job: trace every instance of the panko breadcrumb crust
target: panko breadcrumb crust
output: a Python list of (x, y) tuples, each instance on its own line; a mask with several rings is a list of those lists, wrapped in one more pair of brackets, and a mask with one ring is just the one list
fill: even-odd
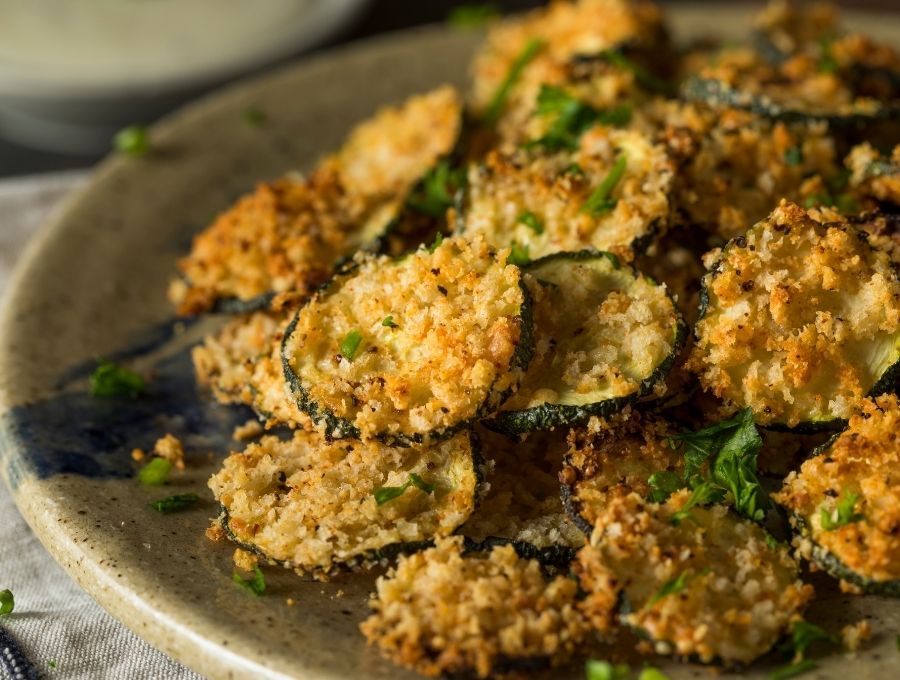
[(847, 419), (854, 404), (875, 389), (893, 389), (892, 367), (900, 358), (900, 282), (887, 254), (871, 247), (862, 232), (846, 222), (821, 224), (799, 206), (783, 201), (770, 217), (730, 242), (704, 280), (705, 306), (695, 330), (697, 338), (689, 363), (704, 387), (736, 408), (750, 407), (760, 424), (782, 424), (790, 427)]
[[(608, 627), (621, 603), (618, 616), (623, 623), (650, 639), (656, 652), (698, 659), (703, 662), (748, 663), (768, 651), (800, 616), (814, 589), (799, 580), (799, 567), (785, 546), (770, 545), (764, 530), (755, 523), (740, 518), (723, 505), (691, 508), (691, 517), (674, 524), (673, 515), (683, 508), (691, 492), (684, 490), (674, 493), (664, 505), (652, 504), (636, 493), (612, 498), (600, 509), (589, 544), (579, 552), (574, 568), (588, 594), (581, 606), (587, 616), (601, 630)], [(672, 584), (681, 579), (681, 588)]]
[(561, 576), (547, 580), (538, 561), (520, 558), (512, 546), (498, 546), (488, 552), (463, 554), (463, 538), (454, 537), (440, 540), (435, 547), (413, 555), (401, 557), (395, 569), (377, 581), (377, 591), (370, 603), (374, 613), (360, 626), (366, 640), (394, 662), (429, 676), (473, 674), (481, 678), (491, 677), (504, 669), (534, 669), (543, 666), (557, 666), (570, 659), (589, 634), (589, 627), (576, 608), (577, 584), (571, 579)]
[[(301, 308), (287, 332), (282, 350), (285, 370), (299, 404), (331, 437), (352, 436), (401, 443), (444, 437), (478, 417), (491, 413), (521, 380), (532, 354), (530, 299), (519, 268), (506, 262), (507, 250), (496, 252), (483, 239), (448, 238), (432, 249), (421, 248), (402, 259), (364, 257), (353, 271), (341, 276)], [(346, 355), (341, 346), (351, 333), (358, 334), (359, 342), (352, 357)]]
[[(877, 592), (900, 591), (900, 440), (900, 404), (896, 395), (884, 395), (861, 403), (845, 431), (785, 479), (783, 487), (773, 498), (790, 513), (792, 524), (798, 532), (794, 543), (803, 556), (856, 587)], [(858, 496), (851, 511), (859, 519), (830, 530), (823, 526), (823, 512), (833, 518), (837, 502), (850, 493)]]

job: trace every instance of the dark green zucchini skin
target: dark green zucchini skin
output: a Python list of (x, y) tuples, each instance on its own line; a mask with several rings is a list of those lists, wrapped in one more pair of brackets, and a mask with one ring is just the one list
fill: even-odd
[[(346, 438), (360, 439), (362, 432), (350, 421), (338, 416), (328, 408), (322, 407), (312, 399), (307, 389), (292, 369), (287, 349), (289, 340), (296, 329), (300, 311), (298, 311), (285, 331), (281, 344), (282, 365), (286, 381), (297, 402), (298, 408), (305, 413), (317, 424), (325, 428), (324, 434), (327, 440)], [(520, 340), (510, 364), (510, 370), (526, 371), (534, 352), (532, 298), (525, 283), (520, 279), (519, 286), (523, 296), (523, 303), (518, 316), (520, 323)], [(473, 417), (449, 427), (436, 429), (426, 434), (431, 443), (444, 440), (461, 430), (469, 427), (495, 411), (514, 392), (512, 387), (502, 392), (494, 392), (479, 408)], [(375, 438), (389, 446), (407, 447), (425, 442), (427, 436), (417, 433), (413, 435), (382, 433)], [(325, 290), (335, 281), (335, 277), (320, 289)]]
[(900, 580), (880, 581), (870, 579), (852, 570), (835, 555), (825, 549), (811, 537), (806, 521), (803, 517), (795, 513), (791, 513), (790, 517), (792, 526), (798, 534), (804, 537), (812, 543), (812, 561), (827, 573), (836, 579), (845, 581), (858, 587), (866, 594), (900, 597)]
[[(608, 417), (620, 411), (626, 406), (648, 395), (653, 389), (670, 371), (687, 338), (688, 329), (674, 302), (669, 298), (676, 313), (675, 337), (672, 351), (649, 377), (644, 379), (633, 394), (584, 405), (570, 405), (546, 403), (532, 408), (515, 411), (501, 411), (482, 423), (493, 431), (512, 436), (532, 431), (551, 430), (557, 427), (584, 424), (593, 416)], [(583, 250), (574, 253), (568, 252), (555, 253), (535, 260), (526, 266), (526, 271), (551, 261), (561, 260), (574, 262), (605, 258), (611, 261), (616, 269), (627, 267), (637, 276), (644, 276), (630, 265), (622, 265), (614, 254), (593, 250)]]
[(566, 546), (556, 545), (540, 548), (528, 542), (500, 537), (490, 536), (480, 541), (476, 541), (464, 536), (464, 553), (488, 552), (497, 546), (511, 545), (519, 557), (525, 559), (533, 559), (539, 562), (544, 566), (559, 569), (567, 567), (574, 559), (577, 549)]
[(593, 527), (581, 514), (580, 509), (580, 505), (576, 497), (574, 486), (562, 483), (560, 489), (560, 493), (563, 506), (569, 518), (579, 530), (583, 532), (585, 536), (590, 537), (593, 531)]
[(683, 83), (681, 90), (681, 96), (688, 101), (701, 102), (716, 108), (731, 107), (747, 110), (757, 115), (770, 119), (793, 123), (824, 121), (833, 126), (842, 126), (849, 127), (881, 120), (892, 120), (900, 117), (900, 105), (886, 104), (873, 114), (857, 113), (843, 115), (839, 114), (815, 113), (788, 109), (762, 96), (752, 95), (742, 92), (719, 80), (692, 76)]

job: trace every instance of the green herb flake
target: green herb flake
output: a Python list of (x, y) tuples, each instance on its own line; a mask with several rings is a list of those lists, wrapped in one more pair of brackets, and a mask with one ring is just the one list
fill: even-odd
[(174, 495), (151, 503), (150, 506), (157, 511), (163, 514), (169, 514), (179, 512), (195, 505), (200, 499), (196, 494), (192, 493)]
[(598, 57), (623, 70), (629, 71), (634, 74), (636, 82), (647, 90), (667, 95), (674, 95), (674, 89), (671, 84), (659, 78), (642, 66), (627, 57), (618, 50), (612, 49), (601, 52)]
[(424, 175), (410, 194), (406, 201), (407, 207), (416, 212), (434, 218), (443, 218), (448, 208), (453, 206), (455, 193), (465, 186), (466, 177), (464, 169), (452, 166), (450, 162), (445, 159), (440, 161)]
[(586, 680), (627, 680), (630, 673), (630, 668), (624, 664), (618, 664), (614, 665), (606, 661), (592, 660), (588, 660), (585, 666), (585, 674)]
[(537, 100), (535, 114), (552, 119), (549, 128), (543, 136), (525, 144), (526, 148), (540, 147), (548, 151), (575, 150), (581, 135), (596, 124), (602, 124), (610, 126), (621, 126), (630, 122), (632, 110), (630, 106), (621, 106), (607, 110), (600, 110), (574, 97), (558, 86), (542, 85)]
[(600, 216), (612, 212), (618, 201), (609, 195), (621, 180), (627, 167), (627, 161), (624, 155), (619, 155), (608, 174), (592, 193), (582, 207), (581, 211), (586, 212), (594, 216)]
[(637, 680), (669, 680), (668, 676), (658, 669), (654, 667), (650, 666), (643, 668)]
[(772, 672), (769, 676), (769, 680), (786, 680), (789, 678), (795, 677), (817, 668), (816, 664), (809, 660), (802, 660), (782, 667)]
[(838, 69), (838, 64), (833, 54), (832, 47), (832, 40), (826, 37), (822, 37), (819, 42), (820, 54), (818, 64), (818, 70), (822, 73), (835, 73)]
[(381, 324), (383, 327), (394, 328), (398, 327), (398, 324), (394, 320), (392, 315), (388, 315), (382, 320)]
[(352, 361), (356, 355), (362, 341), (362, 335), (360, 331), (355, 328), (347, 333), (341, 342), (340, 347), (340, 354), (347, 360)]
[(10, 615), (14, 611), (15, 603), (13, 593), (9, 589), (0, 590), (0, 616)]
[(414, 486), (427, 494), (432, 494), (435, 488), (434, 485), (427, 483), (417, 473), (410, 473), (409, 478), (406, 483), (400, 486), (389, 486), (376, 488), (373, 493), (377, 505), (380, 506), (403, 495), (410, 486)]
[(159, 486), (164, 484), (172, 468), (172, 464), (169, 460), (159, 457), (153, 457), (138, 473), (138, 479), (141, 484), (151, 486)]
[(100, 359), (96, 369), (90, 374), (90, 395), (96, 397), (118, 397), (123, 396), (131, 398), (135, 398), (141, 394), (145, 387), (145, 382), (142, 376), (137, 373), (111, 362)]
[(677, 473), (669, 471), (660, 471), (651, 475), (648, 480), (651, 491), (649, 495), (649, 500), (656, 503), (663, 503), (675, 492), (685, 487), (685, 484)]
[(255, 566), (252, 578), (248, 579), (243, 578), (236, 570), (232, 575), (232, 580), (254, 596), (262, 596), (266, 589), (266, 585), (264, 575), (258, 566)]
[(539, 235), (544, 233), (544, 227), (543, 223), (537, 215), (530, 211), (523, 211), (518, 217), (516, 221), (523, 224), (533, 231), (535, 234)]
[(119, 131), (115, 136), (113, 141), (115, 149), (125, 154), (135, 157), (140, 157), (145, 155), (149, 149), (149, 140), (146, 126), (142, 125), (131, 125)]
[(510, 92), (519, 80), (525, 68), (537, 55), (543, 49), (544, 43), (537, 39), (531, 39), (526, 44), (513, 63), (494, 95), (485, 112), (484, 121), (487, 125), (492, 126), (496, 123), (505, 108)]
[(791, 632), (791, 638), (779, 646), (779, 650), (787, 656), (792, 657), (792, 664), (780, 670), (790, 674), (781, 677), (793, 677), (789, 670), (804, 663), (805, 656), (809, 648), (816, 642), (823, 642), (833, 645), (838, 644), (839, 640), (834, 636), (820, 627), (803, 620), (794, 622)]
[(784, 161), (790, 166), (800, 166), (804, 161), (804, 157), (802, 145), (796, 145), (788, 148), (784, 154)]
[(688, 578), (688, 571), (683, 571), (676, 577), (665, 582), (660, 588), (658, 592), (651, 597), (647, 604), (648, 607), (651, 607), (657, 602), (667, 596), (681, 592), (686, 586)]
[(52, 660), (48, 661), (48, 667), (52, 670), (56, 670), (57, 668), (57, 663), (55, 660)]
[(242, 114), (243, 122), (250, 127), (256, 128), (261, 126), (266, 122), (267, 118), (266, 114), (258, 108), (251, 107), (244, 110)]
[(436, 236), (434, 241), (427, 249), (429, 253), (434, 253), (439, 246), (444, 242), (444, 238), (442, 233), (438, 232), (437, 236)]
[(479, 28), (500, 16), (500, 11), (496, 4), (490, 3), (482, 3), (478, 4), (469, 4), (457, 6), (450, 11), (447, 17), (447, 21), (453, 28), (462, 29), (468, 29)]
[(700, 481), (693, 489), (692, 494), (681, 509), (673, 514), (670, 520), (672, 524), (678, 525), (682, 521), (691, 517), (691, 511), (694, 507), (706, 505), (721, 501), (724, 497), (724, 491), (715, 485), (707, 481)]
[(858, 493), (850, 492), (845, 489), (838, 499), (833, 510), (828, 509), (823, 507), (820, 511), (820, 520), (823, 531), (831, 531), (852, 523), (858, 522), (864, 519), (864, 515), (854, 512), (855, 506), (860, 497)]
[(514, 241), (510, 246), (510, 253), (507, 259), (507, 263), (519, 266), (527, 265), (531, 261), (530, 256), (530, 248), (528, 244), (523, 244), (521, 245)]

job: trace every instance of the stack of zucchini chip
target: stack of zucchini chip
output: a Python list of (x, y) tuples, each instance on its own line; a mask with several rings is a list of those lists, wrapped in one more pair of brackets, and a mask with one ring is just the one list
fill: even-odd
[[(220, 403), (249, 405), (269, 432), (228, 458), (209, 484), (221, 508), (217, 531), (256, 559), (320, 578), (383, 566), (362, 632), (389, 660), (430, 675), (493, 675), (559, 667), (588, 653), (593, 639), (639, 640), (640, 653), (721, 665), (747, 665), (789, 635), (814, 593), (801, 579), (801, 558), (823, 569), (853, 592), (898, 595), (896, 395), (900, 373), (900, 58), (894, 48), (843, 31), (833, 11), (775, 2), (761, 14), (745, 45), (726, 46), (712, 40), (680, 50), (669, 41), (661, 10), (645, 0), (576, 0), (494, 22), (473, 62), (471, 91), (464, 97), (446, 86), (386, 109), (352, 131), (346, 143), (304, 178), (289, 176), (261, 185), (198, 235), (170, 292), (180, 312), (231, 314), (193, 353), (197, 381)], [(791, 519), (777, 538), (768, 533), (780, 505)]]

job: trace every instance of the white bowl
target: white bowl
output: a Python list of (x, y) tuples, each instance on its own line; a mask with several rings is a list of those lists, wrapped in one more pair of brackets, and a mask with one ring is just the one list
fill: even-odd
[(205, 89), (279, 60), (324, 41), (352, 19), (368, 0), (148, 0), (93, 0), (89, 2), (65, 0), (0, 0), (0, 126), (6, 136), (28, 146), (62, 152), (89, 153), (107, 149), (114, 132), (133, 122), (149, 120)]

